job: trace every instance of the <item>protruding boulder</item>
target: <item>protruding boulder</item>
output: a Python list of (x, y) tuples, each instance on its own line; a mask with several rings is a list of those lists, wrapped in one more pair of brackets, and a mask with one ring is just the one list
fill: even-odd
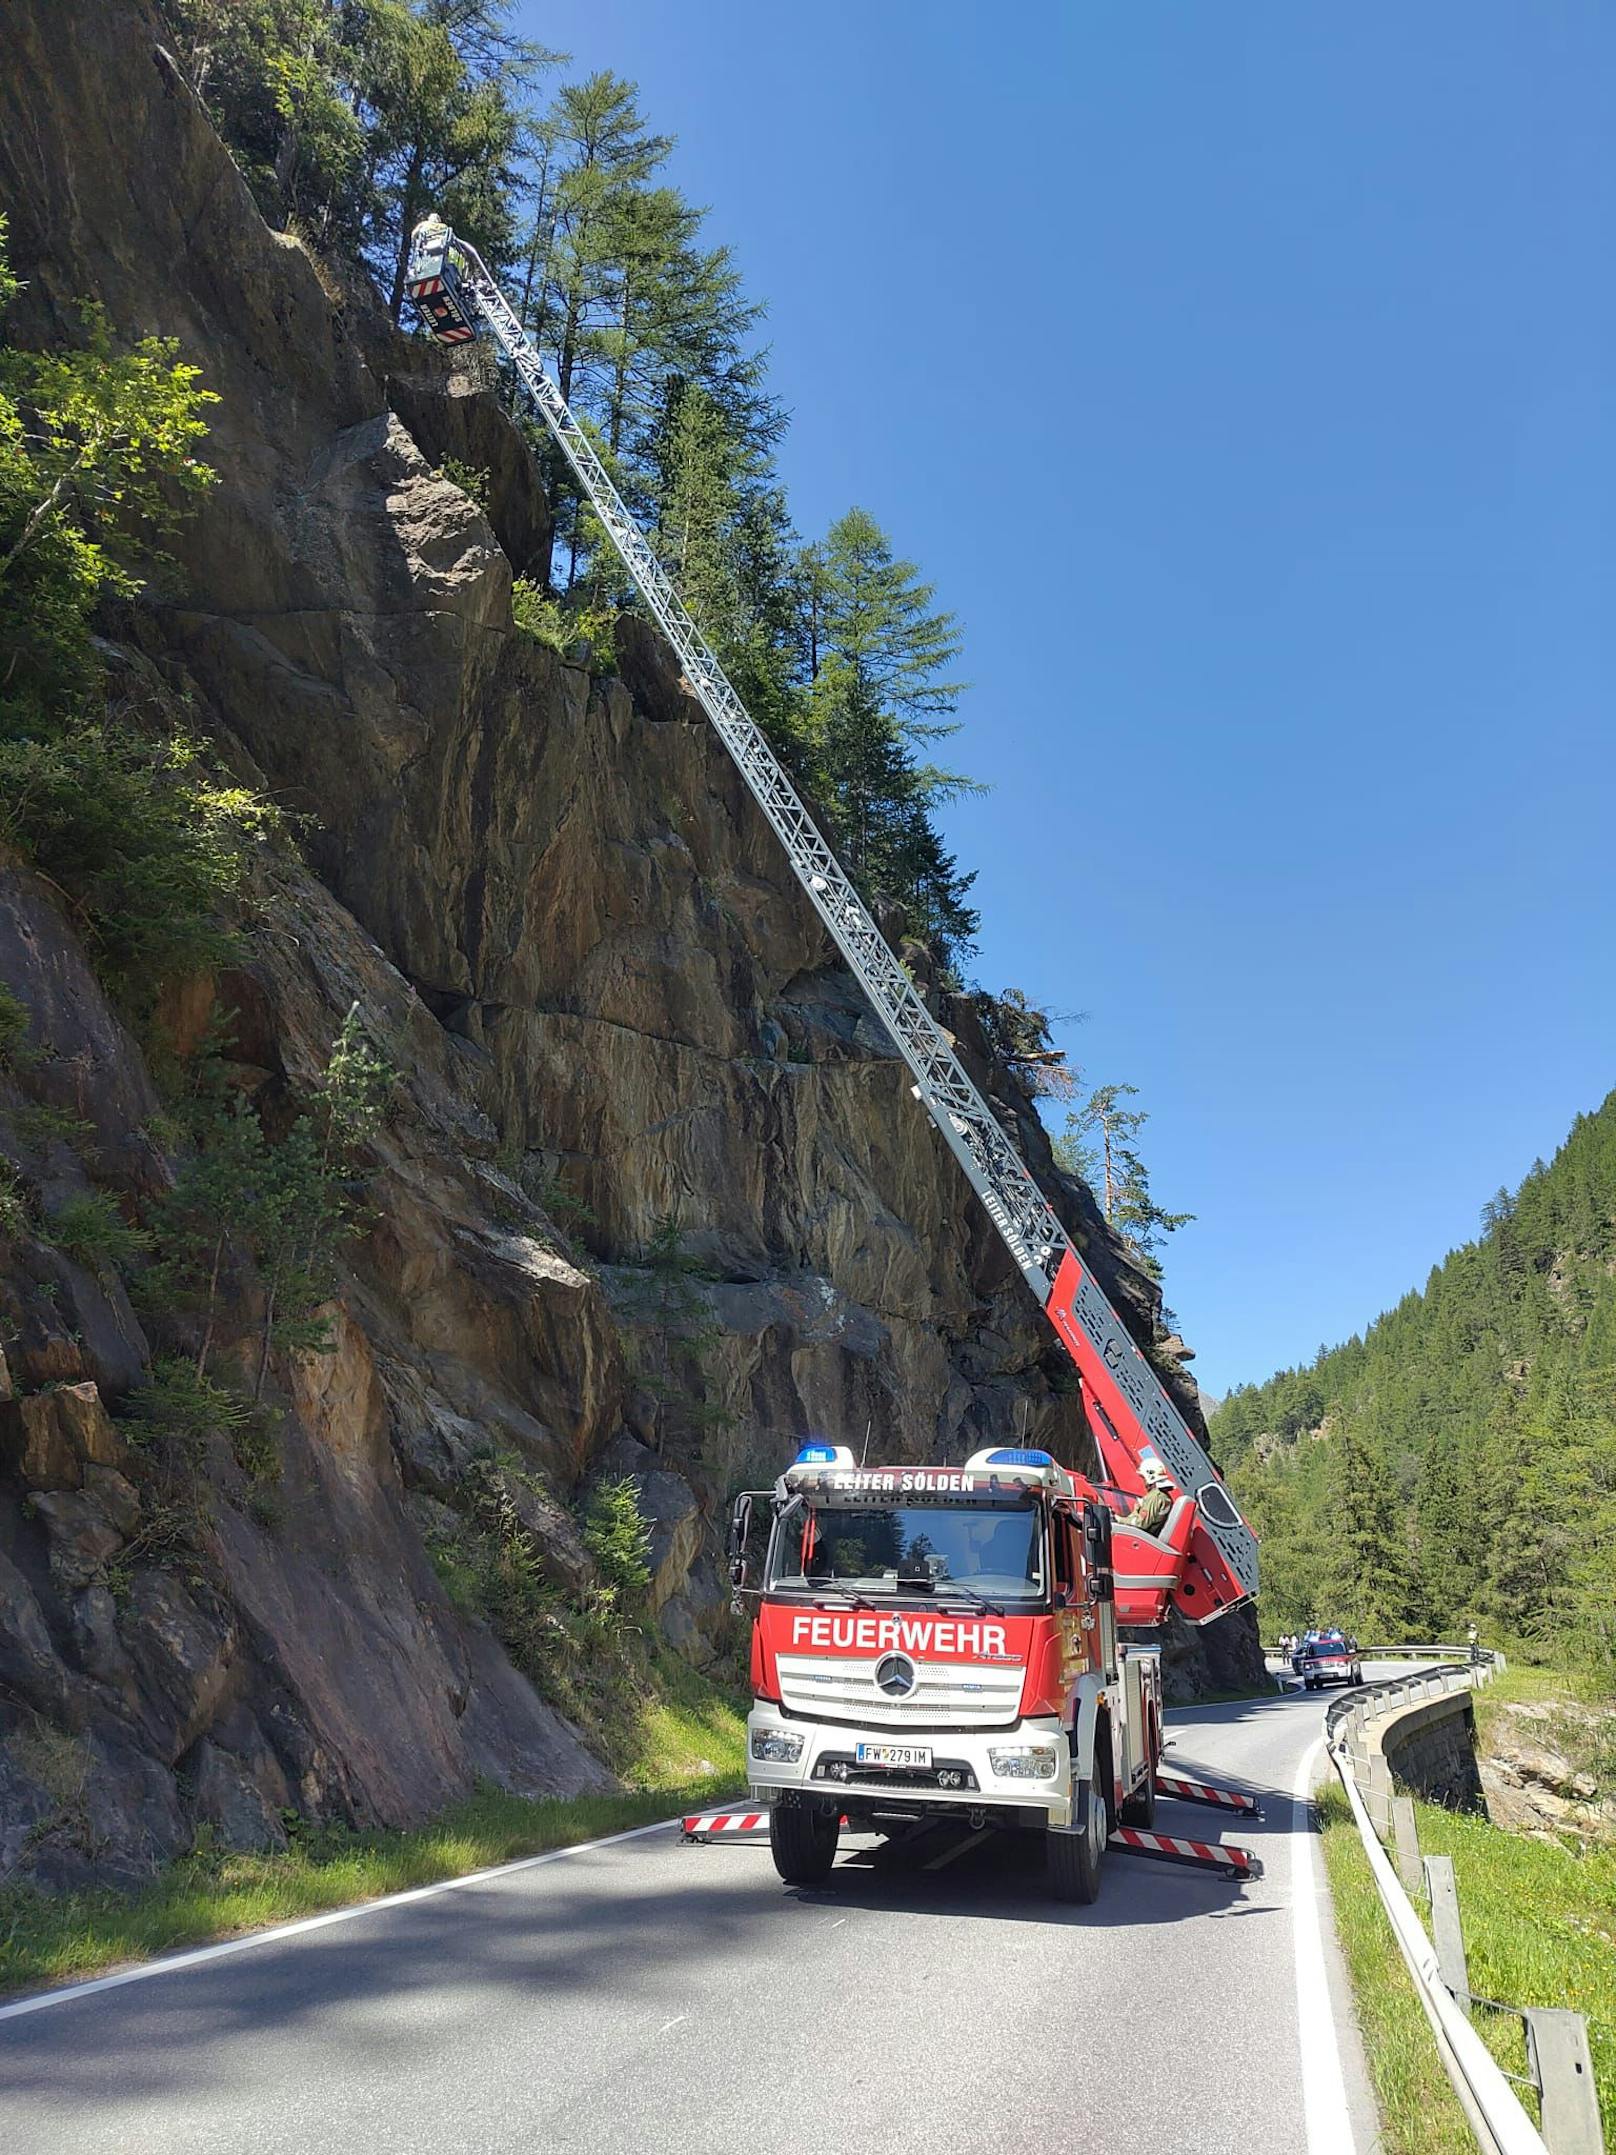
[(45, 1523), (52, 1580), (69, 1595), (100, 1576), (108, 1560), (122, 1548), (125, 1538), (93, 1496), (69, 1489), (40, 1492), (34, 1498), (34, 1513)]
[(196, 1747), (191, 1768), (194, 1787), (193, 1805), (197, 1821), (211, 1827), (220, 1845), (231, 1850), (263, 1851), (287, 1846), (287, 1831), (241, 1759), (204, 1737)]
[(10, 1458), (25, 1485), (39, 1491), (78, 1490), (89, 1464), (116, 1469), (127, 1463), (127, 1449), (104, 1405), (97, 1384), (86, 1380), (29, 1394), (0, 1405), (0, 1461)]

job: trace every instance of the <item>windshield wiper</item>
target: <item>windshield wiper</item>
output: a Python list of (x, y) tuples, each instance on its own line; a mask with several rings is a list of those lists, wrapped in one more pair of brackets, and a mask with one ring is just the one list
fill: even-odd
[(838, 1601), (856, 1609), (873, 1610), (876, 1605), (861, 1594), (854, 1591), (832, 1587), (816, 1590), (815, 1607), (832, 1607), (832, 1603), (820, 1597), (825, 1593), (832, 1593), (838, 1597)]
[(945, 1596), (950, 1595), (964, 1599), (970, 1604), (989, 1613), (1002, 1616), (1005, 1612), (1002, 1606), (984, 1596), (965, 1584), (948, 1579), (936, 1582), (936, 1591)]

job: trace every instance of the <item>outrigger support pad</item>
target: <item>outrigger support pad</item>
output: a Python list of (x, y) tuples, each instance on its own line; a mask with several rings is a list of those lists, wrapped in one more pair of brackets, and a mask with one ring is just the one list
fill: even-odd
[(1118, 1827), (1110, 1834), (1108, 1844), (1112, 1849), (1205, 1870), (1212, 1870), (1230, 1879), (1245, 1880), (1263, 1875), (1261, 1861), (1254, 1851), (1236, 1844), (1204, 1843), (1133, 1828)]

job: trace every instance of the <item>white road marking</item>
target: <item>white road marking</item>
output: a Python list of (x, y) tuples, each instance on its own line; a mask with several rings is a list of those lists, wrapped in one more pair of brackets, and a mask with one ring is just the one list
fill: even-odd
[(1323, 1745), (1322, 1736), (1310, 1746), (1300, 1765), (1293, 1790), (1292, 1845), (1292, 1893), (1300, 2062), (1307, 2155), (1356, 2155), (1324, 1955), (1319, 1899), (1321, 1889), (1309, 1812), (1314, 1776)]
[(682, 1820), (674, 1818), (487, 1868), (470, 1874), (403, 1891), (134, 1966), (109, 1975), (34, 1995), (0, 2007), (0, 2022), (139, 1981), (176, 1972), (260, 1946), (486, 1882), (680, 1826)]
[(657, 2032), (658, 2037), (665, 2034), (688, 2019), (689, 2015), (681, 2015), (667, 2021)]

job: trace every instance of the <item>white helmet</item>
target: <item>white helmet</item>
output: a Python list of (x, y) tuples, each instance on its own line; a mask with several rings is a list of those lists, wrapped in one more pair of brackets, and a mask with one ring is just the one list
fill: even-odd
[(1171, 1478), (1159, 1460), (1153, 1457), (1147, 1457), (1142, 1464), (1142, 1470), (1145, 1481), (1150, 1487), (1168, 1489), (1172, 1487)]

